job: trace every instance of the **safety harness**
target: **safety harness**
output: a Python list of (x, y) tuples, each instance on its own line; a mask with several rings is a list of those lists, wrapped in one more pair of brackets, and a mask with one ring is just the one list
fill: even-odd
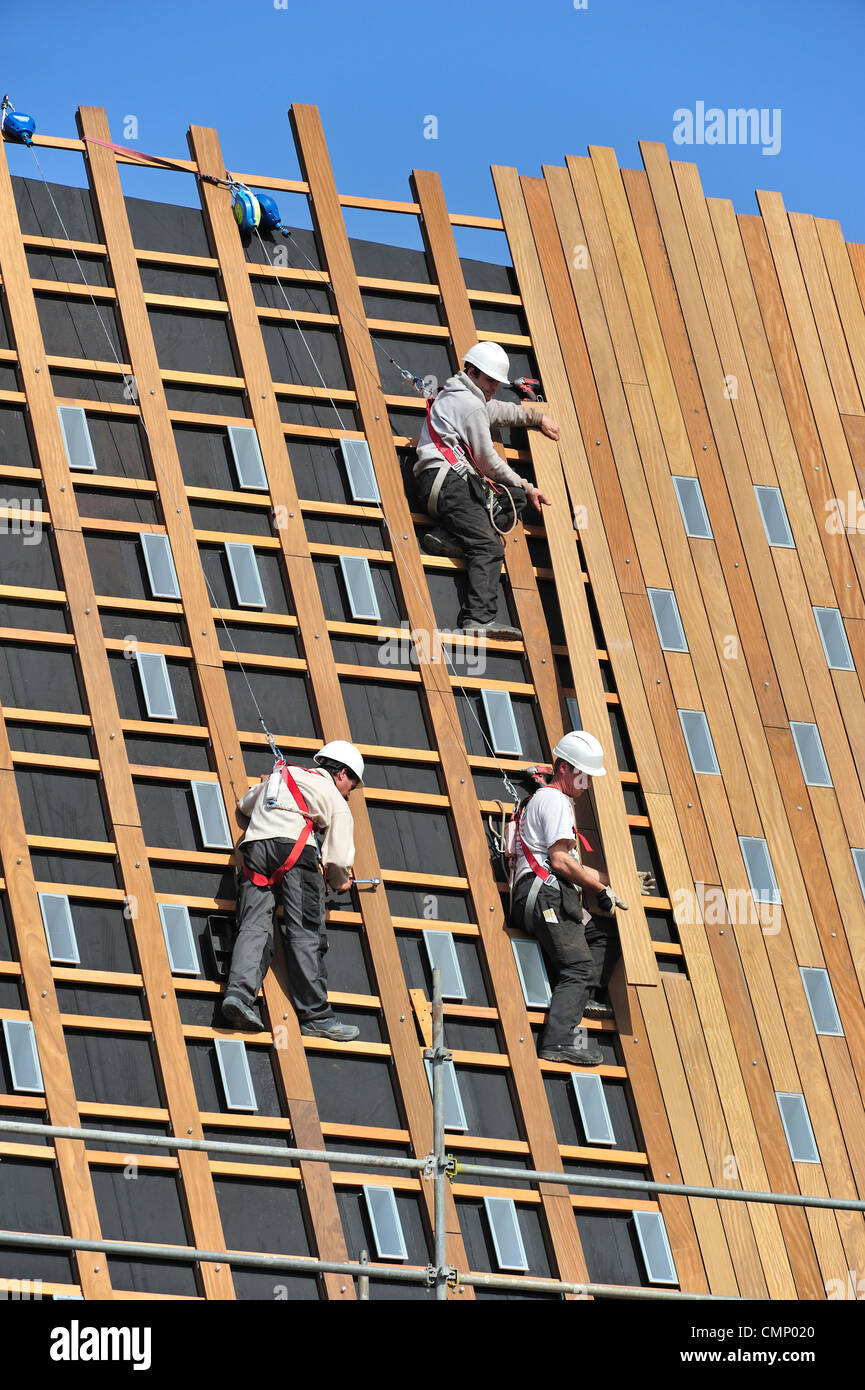
[[(303, 816), (305, 823), (286, 860), (269, 877), (249, 868), (244, 859), (242, 863), (242, 874), (257, 887), (278, 889), (284, 877), (296, 864), (312, 832), (313, 821), (304, 798), (286, 763), (278, 761), (269, 779), (265, 793), (266, 804), (270, 806), (275, 805), (280, 780), (284, 783), (296, 806), (297, 811)], [(303, 770), (320, 776), (326, 775), (316, 769)]]
[[(445, 442), (433, 425), (431, 417), (431, 401), (429, 396), (426, 400), (427, 426), (431, 441), (446, 461), (437, 472), (426, 504), (429, 511), (434, 515), (438, 515), (437, 503), (442, 486), (451, 468), (466, 469), (470, 467), (488, 490), (488, 499), (487, 508), (492, 524), (500, 534), (508, 534), (515, 528), (517, 520), (517, 510), (509, 494), (480, 471), (467, 442), (460, 446), (460, 452), (463, 456), (459, 457), (456, 451)], [(501, 499), (506, 496), (510, 500), (513, 511), (513, 521), (507, 531), (500, 529), (493, 512), (502, 505)]]
[[(508, 838), (508, 851), (511, 861), (510, 892), (512, 900), (515, 883), (514, 875), (517, 866), (517, 842), (534, 877), (524, 907), (524, 923), (526, 931), (531, 933), (533, 928), (534, 908), (541, 889), (546, 883), (560, 889), (559, 881), (554, 873), (543, 866), (527, 845), (521, 830), (522, 819), (533, 793), (520, 802), (507, 828)], [(591, 852), (591, 845), (574, 824), (573, 830), (575, 836), (587, 852)]]

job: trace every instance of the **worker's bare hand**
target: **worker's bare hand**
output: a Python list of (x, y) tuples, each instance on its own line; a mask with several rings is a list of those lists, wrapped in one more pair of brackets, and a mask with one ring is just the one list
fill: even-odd
[(560, 428), (558, 423), (552, 416), (544, 415), (542, 419), (540, 427), (542, 432), (548, 437), (555, 441), (559, 440)]
[(540, 513), (543, 505), (551, 505), (551, 500), (536, 487), (533, 487), (529, 494), (529, 499)]

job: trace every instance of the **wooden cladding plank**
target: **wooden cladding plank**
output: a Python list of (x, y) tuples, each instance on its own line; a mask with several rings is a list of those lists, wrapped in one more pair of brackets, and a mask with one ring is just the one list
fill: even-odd
[[(551, 750), (564, 732), (561, 697), (547, 624), (537, 587), (523, 527), (518, 525), (514, 534), (504, 540), (504, 559), (545, 733)], [(421, 210), (420, 224), (432, 276), (440, 287), (444, 321), (450, 332), (455, 363), (459, 363), (478, 336), (439, 176), (425, 171), (413, 171), (412, 188)]]
[[(839, 297), (847, 289), (848, 324), (851, 330), (849, 345), (844, 331), (834, 287), (830, 278), (816, 219), (811, 215), (790, 213), (789, 222), (817, 331), (839, 412), (863, 415), (862, 397), (851, 357), (851, 350), (862, 352), (861, 334), (865, 326), (865, 316), (859, 303), (859, 314), (852, 318), (858, 296), (850, 282), (853, 278), (837, 280)], [(845, 257), (836, 260), (837, 269), (842, 270)], [(840, 241), (840, 229), (835, 223)]]
[[(622, 1049), (625, 1057), (653, 1178), (660, 1181), (683, 1182), (682, 1170), (667, 1115), (651, 1046), (647, 1046), (648, 1038), (637, 989), (626, 984), (623, 970), (617, 969), (610, 982), (610, 996), (613, 1003)], [(704, 1293), (709, 1292), (701, 1246), (695, 1227), (691, 1202), (674, 1196), (660, 1196), (660, 1203), (681, 1289)]]
[[(356, 390), (364, 433), (368, 439), (391, 537), (401, 535), (407, 543), (398, 545), (396, 566), (411, 627), (423, 630), (436, 625), (382, 395), (374, 354), (366, 325), (359, 321), (362, 312), (360, 294), (319, 117), (315, 108), (295, 105), (290, 111), (301, 167), (310, 185), (315, 226), (339, 306), (347, 362)], [(501, 1023), (523, 1121), (536, 1167), (548, 1170), (560, 1168), (561, 1161), (534, 1049), (519, 1040), (531, 1038), (512, 953), (502, 929), (501, 901), (493, 880), (487, 844), (473, 791), (453, 694), (446, 672), (436, 663), (420, 661), (430, 719), (455, 820), (460, 830), (462, 855), (493, 985), (500, 1009)], [(585, 1277), (585, 1264), (569, 1201), (563, 1195), (542, 1189), (544, 1208), (561, 1277), (577, 1280)]]
[[(737, 1163), (723, 1113), (701, 1024), (689, 982), (679, 976), (666, 976), (664, 988), (711, 1175), (713, 1186), (740, 1186)], [(768, 1291), (748, 1210), (743, 1203), (718, 1201), (741, 1296), (753, 1298), (765, 1298)]]
[[(664, 991), (638, 988), (637, 993), (651, 1044), (652, 1052), (684, 1183), (711, 1187), (712, 1180), (683, 1065), (676, 1043), (675, 1033)], [(690, 1198), (689, 1202), (711, 1293), (736, 1296), (739, 1288), (718, 1204), (715, 1199)]]
[[(761, 1149), (761, 1136), (756, 1128), (744, 1082), (744, 1065), (727, 1015), (737, 1004), (722, 993), (707, 939), (704, 914), (713, 902), (714, 885), (701, 883), (691, 898), (678, 901), (674, 914), (714, 1078), (732, 1146), (730, 1150), (741, 1185), (752, 1190), (766, 1190), (769, 1181)], [(751, 1208), (751, 1220), (761, 1257), (764, 1275), (771, 1297), (794, 1297), (795, 1286), (777, 1212), (766, 1205)], [(664, 835), (669, 858), (681, 860), (684, 848), (672, 808), (664, 797), (647, 798), (657, 835)], [(687, 881), (687, 867), (681, 862), (675, 873), (678, 881)]]
[[(551, 306), (520, 182), (514, 170), (495, 168), (494, 179), (540, 368), (547, 390), (559, 403), (561, 435), (558, 449), (542, 437), (530, 436), (537, 475), (553, 504), (547, 513), (547, 532), (578, 699), (585, 724), (605, 733), (607, 719), (601, 716), (600, 675), (579, 655), (592, 647), (591, 624), (582, 587), (569, 582), (578, 555), (562, 472), (563, 467), (572, 504), (586, 506), (586, 523), (581, 540), (623, 709), (630, 710), (629, 724), (643, 784), (667, 788), (635, 660), (603, 522), (571, 398)], [(626, 924), (618, 924), (629, 982), (656, 983), (658, 979), (642, 908), (620, 786), (616, 778), (603, 778), (594, 783), (594, 799), (610, 877), (633, 907)]]
[[(780, 194), (757, 191), (758, 204), (800, 365), (824, 454), (824, 461), (820, 466), (825, 469), (834, 497), (845, 498), (850, 491), (856, 491), (857, 482), (815, 322), (788, 218)], [(860, 585), (865, 581), (865, 535), (847, 537)]]
[[(80, 1128), (81, 1123), (42, 921), (5, 723), (0, 712), (0, 855), (6, 878), (6, 896), (14, 919), (19, 960), (43, 1078), (48, 1121), (54, 1125)], [(55, 1147), (62, 1198), (67, 1215), (69, 1234), (94, 1241), (103, 1238), (83, 1142), (57, 1139)], [(105, 1261), (98, 1270), (89, 1255), (79, 1250), (73, 1259), (85, 1298), (111, 1299), (111, 1282)]]

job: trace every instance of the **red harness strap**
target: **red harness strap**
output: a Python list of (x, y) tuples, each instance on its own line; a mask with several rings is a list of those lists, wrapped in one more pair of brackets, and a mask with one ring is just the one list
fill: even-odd
[[(453, 467), (457, 466), (461, 461), (457, 456), (455, 452), (443, 439), (432, 424), (431, 415), (431, 401), (427, 397), (426, 404), (427, 425), (431, 441), (449, 464)], [(468, 459), (475, 471), (492, 490), (497, 493), (501, 491), (500, 487), (496, 484), (478, 468), (468, 444), (464, 442), (463, 447)]]
[(278, 765), (278, 769), (289, 792), (296, 804), (297, 810), (305, 818), (305, 824), (286, 860), (278, 867), (270, 877), (249, 868), (244, 860), (242, 864), (242, 872), (256, 887), (279, 888), (285, 875), (292, 869), (299, 858), (311, 834), (313, 822), (302, 794), (287, 766), (284, 762)]
[[(521, 824), (522, 816), (530, 798), (520, 804), (515, 815), (514, 820), (517, 838), (527, 863), (534, 874), (543, 882), (547, 882), (553, 876), (552, 871), (544, 868), (527, 845), (521, 831)], [(574, 826), (574, 833), (586, 851), (591, 853), (591, 845), (583, 835)]]

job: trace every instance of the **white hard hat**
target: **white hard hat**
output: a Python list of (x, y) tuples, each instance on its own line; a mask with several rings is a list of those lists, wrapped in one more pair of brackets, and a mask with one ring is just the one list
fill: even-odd
[(482, 342), (474, 345), (464, 354), (464, 362), (472, 365), (490, 377), (502, 384), (508, 384), (509, 380), (510, 363), (507, 354), (499, 344), (492, 342)]
[(591, 734), (581, 730), (566, 733), (553, 751), (555, 757), (563, 759), (579, 770), (595, 777), (606, 775), (606, 770), (603, 765), (603, 748), (599, 741)]
[(314, 761), (319, 764), (323, 759), (333, 761), (345, 767), (358, 778), (358, 785), (362, 785), (364, 770), (364, 760), (358, 749), (347, 741), (337, 740), (325, 744), (314, 756)]

